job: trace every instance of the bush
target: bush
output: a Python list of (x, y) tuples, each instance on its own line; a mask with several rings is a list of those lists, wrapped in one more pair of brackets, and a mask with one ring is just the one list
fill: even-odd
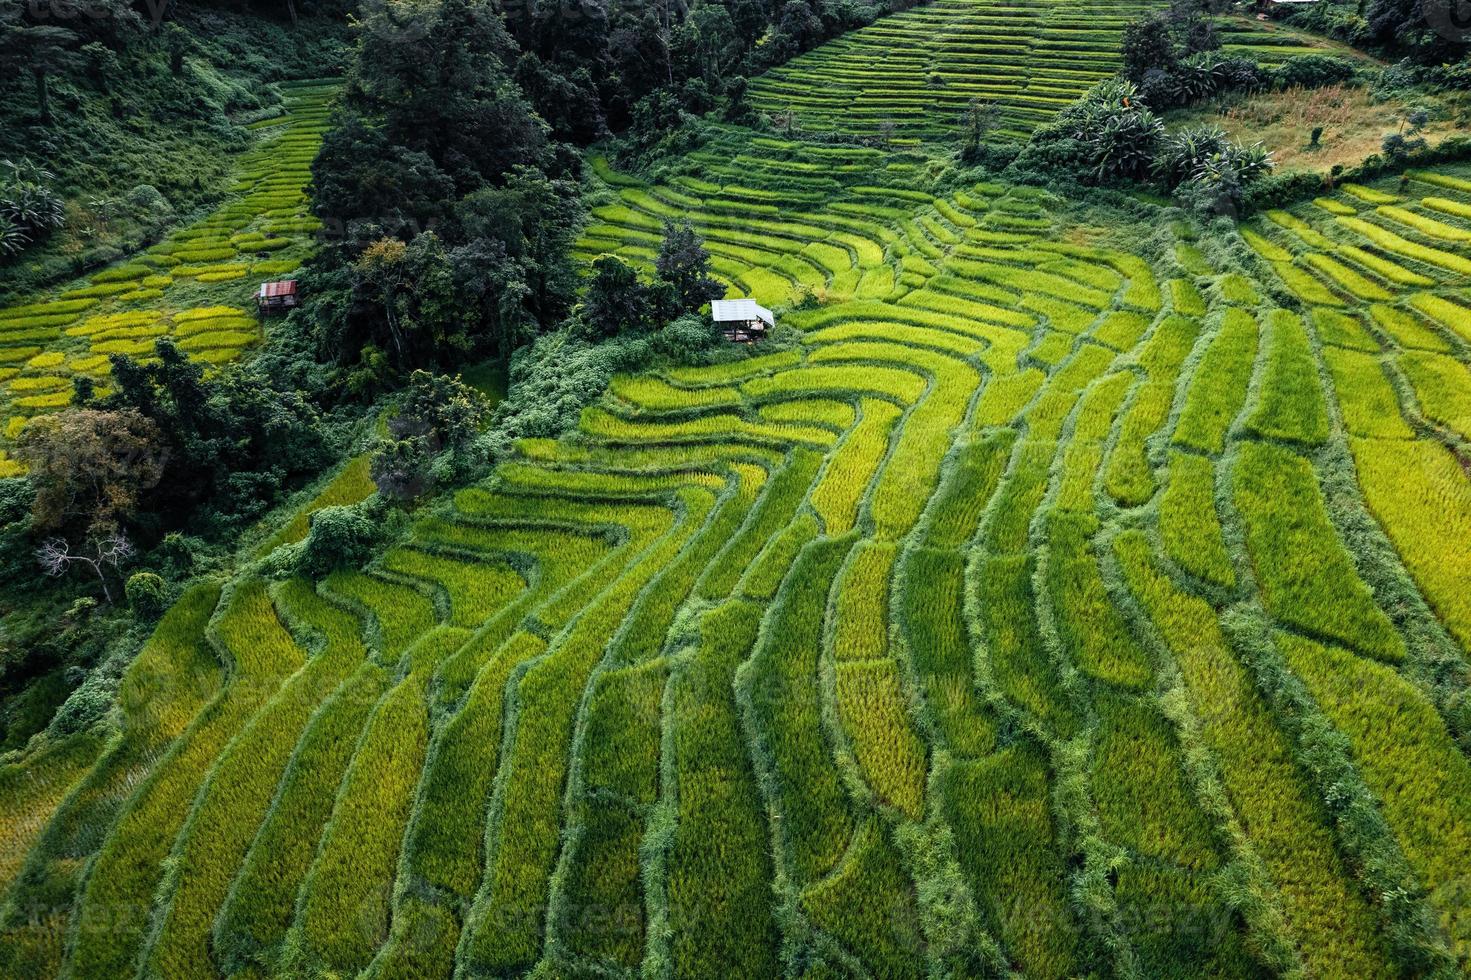
[(1225, 58), (1212, 50), (1189, 57), (1167, 69), (1154, 68), (1143, 72), (1139, 82), (1139, 94), (1149, 105), (1161, 110), (1190, 104), (1229, 91), (1250, 91), (1266, 84), (1270, 76), (1248, 57)]
[(57, 735), (69, 735), (83, 730), (107, 713), (112, 703), (112, 691), (103, 685), (87, 683), (73, 692), (57, 711), (50, 724), (50, 730)]
[(1163, 123), (1142, 100), (1136, 87), (1126, 80), (1115, 78), (1099, 83), (1078, 101), (1065, 109), (1053, 123), (1036, 131), (1031, 141), (1014, 162), (1014, 168), (1042, 173), (1070, 172), (1085, 182), (1105, 184), (1141, 178), (1151, 169), (1155, 151), (1164, 133)]
[(35, 564), (30, 541), (32, 523), (31, 516), (35, 493), (30, 481), (23, 477), (0, 479), (0, 582), (8, 589), (17, 589), (25, 583), (34, 581)]
[(1149, 104), (1167, 107), (1172, 104), (1175, 82), (1175, 78), (1171, 71), (1159, 68), (1150, 68), (1143, 73), (1138, 83), (1138, 91), (1141, 98)]
[(300, 571), (307, 576), (319, 578), (338, 568), (358, 566), (369, 558), (378, 539), (378, 523), (370, 518), (367, 507), (361, 504), (349, 506), (327, 506), (316, 512), (310, 520), (310, 528), (300, 559)]
[(1347, 59), (1327, 55), (1307, 54), (1292, 57), (1281, 64), (1272, 75), (1273, 82), (1279, 88), (1290, 88), (1294, 87), (1315, 88), (1346, 81), (1356, 74), (1356, 65)]
[(616, 372), (636, 370), (646, 363), (653, 351), (649, 340), (642, 338), (623, 338), (593, 344), (578, 336), (576, 330), (562, 330), (542, 337), (513, 356), (510, 368), (510, 395), (499, 404), (488, 440), (488, 451), (497, 455), (508, 450), (513, 439), (528, 437), (554, 437), (577, 423), (583, 408), (599, 398)]
[(652, 337), (653, 351), (672, 360), (684, 363), (694, 362), (701, 354), (718, 344), (721, 338), (711, 321), (697, 314), (689, 314), (674, 320)]
[(370, 475), (379, 493), (387, 498), (399, 501), (409, 501), (424, 495), (433, 487), (435, 481), (432, 471), (435, 455), (424, 436), (411, 436), (403, 439), (382, 439), (374, 448), (370, 463)]
[(130, 607), (139, 618), (151, 620), (162, 614), (167, 605), (167, 590), (163, 579), (158, 575), (151, 572), (138, 572), (129, 577), (125, 585), (125, 593)]
[(1248, 188), (1271, 171), (1270, 157), (1260, 144), (1244, 148), (1233, 144), (1218, 130), (1203, 128), (1195, 131), (1186, 130), (1173, 135), (1156, 161), (1156, 170), (1175, 191), (1176, 199), (1186, 208), (1204, 216), (1238, 216), (1244, 204)]
[(1463, 748), (1471, 747), (1471, 689), (1463, 689), (1453, 696), (1447, 704), (1446, 711), (1449, 726)]
[(1194, 176), (1206, 159), (1213, 155), (1225, 152), (1231, 145), (1224, 131), (1214, 125), (1182, 129), (1169, 135), (1163, 142), (1154, 164), (1154, 172), (1169, 186), (1176, 186)]
[(174, 217), (174, 208), (161, 192), (149, 184), (140, 184), (131, 189), (126, 196), (127, 205), (141, 215), (149, 218), (157, 225), (163, 225)]

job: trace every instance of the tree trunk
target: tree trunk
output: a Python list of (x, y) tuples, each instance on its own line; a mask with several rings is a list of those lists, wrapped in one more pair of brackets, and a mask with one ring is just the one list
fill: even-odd
[(393, 304), (392, 293), (386, 291), (384, 299), (384, 311), (396, 352), (397, 352), (401, 364), (404, 356), (404, 347), (397, 321), (393, 313)]
[(98, 576), (103, 588), (105, 598), (108, 604), (112, 605), (113, 601), (107, 581), (100, 562), (93, 565), (94, 569)]
[(298, 26), (298, 17), (295, 0), (287, 0), (287, 6), (293, 27)]
[(49, 99), (49, 81), (47, 72), (43, 67), (37, 66), (33, 68), (33, 73), (41, 123), (50, 124), (52, 121)]

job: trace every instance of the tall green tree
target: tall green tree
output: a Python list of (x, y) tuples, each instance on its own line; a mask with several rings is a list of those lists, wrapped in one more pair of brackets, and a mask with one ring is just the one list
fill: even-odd
[(389, 137), (397, 144), (427, 153), (454, 181), (462, 194), (500, 176), (518, 164), (538, 164), (547, 150), (547, 126), (536, 117), (511, 78), (510, 71), (518, 54), (495, 5), (487, 0), (440, 0), (430, 3), (394, 4), (414, 11), (396, 16), (416, 18), (407, 32), (399, 19), (374, 14), (365, 22), (361, 52), (354, 68), (350, 104), (359, 102), (368, 114), (380, 117)]
[(710, 253), (704, 248), (702, 240), (688, 221), (678, 223), (666, 221), (656, 260), (656, 271), (659, 279), (671, 285), (681, 312), (695, 312), (707, 303), (724, 295), (726, 287), (709, 275)]
[(1152, 70), (1170, 72), (1174, 70), (1178, 62), (1170, 19), (1165, 14), (1153, 14), (1126, 24), (1121, 46), (1124, 75), (1136, 84), (1142, 81), (1147, 73)]
[(710, 89), (717, 89), (724, 84), (744, 52), (744, 45), (728, 10), (723, 3), (707, 3), (694, 8), (686, 19), (675, 29), (672, 42), (675, 50), (675, 60), (681, 74), (686, 77), (702, 79)]
[(38, 530), (100, 534), (132, 521), (144, 506), (145, 496), (155, 490), (164, 477), (166, 455), (163, 436), (154, 422), (135, 410), (74, 409), (37, 418), (27, 426), (16, 446), (17, 458), (27, 465), (29, 479), (35, 489), (33, 521)]
[(507, 257), (519, 263), (528, 290), (523, 301), (530, 318), (541, 323), (551, 323), (565, 315), (573, 300), (578, 283), (576, 268), (569, 255), (581, 225), (580, 188), (570, 180), (549, 177), (533, 167), (517, 166), (507, 173), (502, 186), (481, 189), (461, 201), (456, 212), (465, 241), (488, 240), (503, 244)]
[(16, 2), (0, 8), (0, 69), (10, 78), (30, 76), (33, 82), (40, 121), (49, 125), (53, 120), (50, 96), (50, 81), (53, 75), (83, 67), (84, 60), (75, 49), (80, 39), (74, 31), (56, 25), (28, 23), (23, 16), (24, 6)]
[(635, 269), (617, 256), (607, 255), (594, 260), (592, 277), (589, 281), (583, 297), (583, 313), (588, 328), (594, 337), (608, 337), (627, 332), (644, 329), (651, 325), (653, 314), (647, 293)]
[(182, 525), (198, 505), (206, 505), (224, 524), (240, 524), (255, 518), (288, 491), (294, 479), (317, 472), (333, 455), (321, 418), (299, 391), (248, 364), (231, 367), (211, 376), (166, 338), (156, 341), (153, 359), (146, 363), (116, 354), (112, 359), (111, 382), (114, 390), (95, 407), (107, 412), (133, 413), (146, 420), (157, 435), (159, 455), (164, 464), (162, 477), (146, 498), (133, 524), (149, 536)]

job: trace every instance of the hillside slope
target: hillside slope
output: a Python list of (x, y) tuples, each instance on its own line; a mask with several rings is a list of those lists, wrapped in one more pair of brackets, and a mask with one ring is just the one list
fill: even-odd
[[(1152, 0), (1029, 0), (1023, 4), (984, 0), (938, 0), (863, 27), (751, 80), (751, 104), (766, 114), (794, 113), (797, 123), (810, 132), (875, 136), (882, 133), (903, 142), (956, 134), (962, 112), (974, 99), (998, 108), (997, 134), (1022, 138), (1120, 67), (1119, 46), (1126, 23), (1162, 6)], [(1292, 35), (1258, 29), (1244, 21), (1225, 21), (1221, 36), (1226, 54), (1251, 56), (1268, 63), (1312, 50), (1295, 45)]]
[(254, 14), (246, 5), (190, 6), (151, 9), (103, 0), (85, 9), (29, 6), (19, 24), (60, 31), (68, 40), (56, 51), (44, 46), (49, 110), (43, 114), (24, 45), (14, 73), (0, 80), (0, 159), (32, 162), (52, 174), (43, 183), (65, 201), (65, 225), (33, 239), (16, 255), (0, 255), (0, 300), (13, 303), (38, 290), (101, 267), (158, 240), (164, 232), (219, 202), (227, 194), (236, 157), (251, 146), (250, 122), (283, 114), (282, 83), (341, 73), (348, 48), (345, 15), (313, 0), (302, 0), (300, 23), (290, 24), (283, 6)]
[(0, 412), (7, 421), (0, 437), (0, 478), (20, 471), (4, 450), (35, 414), (63, 407), (72, 402), (74, 378), (86, 378), (105, 393), (112, 354), (149, 354), (157, 337), (171, 336), (192, 359), (211, 364), (225, 363), (260, 341), (263, 329), (252, 303), (260, 282), (288, 276), (310, 252), (320, 221), (310, 215), (305, 189), (337, 85), (329, 80), (282, 84), (286, 113), (250, 125), (257, 143), (232, 161), (234, 180), (225, 203), (199, 220), (184, 225), (153, 246), (33, 301), (0, 308)]
[(694, 222), (731, 290), (779, 307), (796, 336), (727, 363), (622, 376), (561, 440), (528, 440), (484, 482), (416, 515), (409, 535), (368, 566), (314, 582), (250, 577), (198, 589), (169, 614), (124, 681), (121, 734), (66, 798), (0, 797), (0, 826), (29, 826), (0, 922), (0, 976), (739, 977), (1105, 976), (1386, 976), (1471, 970), (1463, 870), (1471, 864), (1467, 683), (1471, 428), (1471, 169), (1451, 166), (1339, 191), (1212, 237), (1152, 205), (1081, 205), (1033, 188), (937, 182), (946, 166), (921, 154), (775, 140), (730, 128), (668, 184), (651, 185), (596, 164), (607, 191), (578, 250), (648, 262), (666, 216)]

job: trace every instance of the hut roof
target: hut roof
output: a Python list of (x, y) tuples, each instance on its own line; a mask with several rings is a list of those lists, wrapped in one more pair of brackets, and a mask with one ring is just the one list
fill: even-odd
[(770, 327), (774, 326), (774, 318), (772, 312), (749, 299), (738, 299), (734, 300), (714, 300), (711, 304), (712, 319), (717, 323), (730, 322), (742, 322), (754, 320), (760, 320)]
[(297, 284), (295, 280), (282, 281), (262, 283), (258, 296), (263, 299), (290, 296), (295, 296), (297, 292)]

